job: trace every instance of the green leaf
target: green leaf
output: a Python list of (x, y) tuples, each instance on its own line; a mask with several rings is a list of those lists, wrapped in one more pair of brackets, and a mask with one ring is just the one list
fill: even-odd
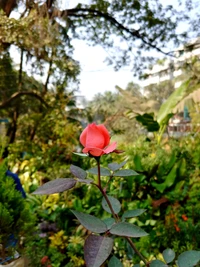
[[(100, 175), (103, 176), (110, 176), (111, 174), (109, 170), (105, 168), (101, 167), (100, 168)], [(88, 172), (95, 175), (98, 175), (98, 168), (96, 167), (94, 167), (90, 169), (89, 168)]]
[(154, 260), (150, 263), (150, 267), (168, 267), (165, 263), (159, 260)]
[(185, 82), (170, 95), (170, 96), (161, 106), (157, 116), (157, 120), (160, 125), (169, 122), (165, 119), (168, 118), (169, 120), (168, 116), (170, 113), (174, 113), (173, 111), (177, 104), (187, 95), (187, 91), (190, 80), (188, 80)]
[(140, 11), (141, 5), (139, 1), (134, 1), (132, 6), (134, 6), (132, 7), (138, 11)]
[(79, 167), (74, 165), (71, 165), (70, 168), (71, 173), (76, 177), (81, 179), (85, 179), (87, 176), (87, 175), (86, 171)]
[(111, 227), (110, 232), (111, 234), (119, 236), (136, 237), (134, 238), (145, 236), (149, 235), (144, 231), (144, 230), (139, 227), (129, 223), (125, 222), (121, 222), (116, 224), (115, 224)]
[(83, 153), (79, 153), (73, 152), (73, 154), (83, 157), (88, 157), (88, 155)]
[(140, 264), (136, 264), (132, 267), (140, 267)]
[(127, 162), (128, 161), (125, 161), (119, 164), (117, 163), (112, 163), (108, 164), (108, 168), (113, 171), (115, 171), (119, 169), (124, 166)]
[(145, 212), (147, 210), (145, 209), (134, 209), (136, 210), (131, 210), (124, 212), (124, 215), (123, 213), (122, 218), (126, 219), (124, 218), (130, 218), (139, 216)]
[(54, 180), (53, 180), (46, 183), (33, 192), (32, 194), (42, 195), (46, 195), (50, 194), (59, 193), (70, 189), (74, 187), (75, 186), (77, 181), (75, 179), (71, 178), (59, 178)]
[(167, 187), (165, 183), (157, 184), (159, 183), (153, 182), (152, 183), (153, 187), (155, 187), (159, 192), (163, 193)]
[(81, 179), (77, 178), (77, 181), (81, 183), (89, 184), (93, 182), (93, 180), (91, 179)]
[(116, 256), (112, 256), (108, 264), (108, 267), (123, 267), (122, 263), (121, 262)]
[(138, 173), (133, 170), (127, 169), (122, 169), (124, 170), (120, 170), (116, 172), (115, 172), (113, 176), (118, 177), (116, 176), (120, 177), (133, 176), (138, 175)]
[(198, 83), (195, 85), (190, 86), (190, 88), (187, 92), (186, 96), (177, 104), (174, 110), (176, 114), (177, 113), (181, 112), (185, 109), (193, 107), (194, 103), (198, 103), (200, 102), (199, 95), (200, 97), (200, 92), (199, 83)]
[(187, 165), (186, 160), (187, 159), (183, 158), (179, 161), (178, 174), (180, 177), (184, 177), (186, 173), (187, 169)]
[[(115, 213), (116, 214), (118, 214), (121, 209), (121, 205), (119, 201), (119, 200), (111, 196), (107, 196), (110, 202)], [(102, 205), (103, 209), (109, 213), (111, 213), (112, 215), (112, 213), (104, 197), (102, 200)]]
[(142, 165), (141, 158), (137, 153), (134, 157), (134, 161), (135, 167), (137, 171), (143, 171)]
[(108, 231), (110, 229), (115, 222), (116, 221), (112, 218), (107, 218), (102, 221), (106, 224)]
[(164, 259), (166, 262), (167, 263), (169, 263), (173, 261), (175, 257), (175, 253), (172, 249), (168, 248), (164, 250), (162, 254)]
[(84, 256), (86, 264), (86, 266), (91, 267), (100, 267), (103, 263), (109, 256), (112, 250), (113, 246), (113, 239), (109, 237), (92, 235), (89, 235), (85, 242), (84, 247)]
[(71, 210), (73, 213), (77, 218), (82, 225), (87, 229), (93, 232), (98, 233), (103, 233), (107, 231), (108, 230), (106, 224), (98, 218), (97, 218), (94, 216), (84, 213), (73, 210)]
[(137, 121), (141, 123), (147, 130), (149, 132), (154, 132), (158, 131), (160, 127), (158, 123), (154, 118), (153, 114), (145, 113), (142, 115), (138, 115), (135, 117)]
[(170, 170), (175, 164), (177, 160), (177, 157), (175, 152), (173, 152), (168, 163), (165, 167), (166, 169)]
[(200, 260), (200, 251), (190, 250), (191, 251), (186, 251), (179, 255), (178, 258), (178, 266), (181, 267), (192, 267), (196, 265)]
[(160, 183), (152, 182), (152, 184), (160, 193), (162, 193), (166, 190), (164, 189), (171, 187), (174, 183), (177, 176), (177, 172), (178, 164), (175, 164), (169, 173), (165, 178), (165, 181), (164, 182), (159, 184)]

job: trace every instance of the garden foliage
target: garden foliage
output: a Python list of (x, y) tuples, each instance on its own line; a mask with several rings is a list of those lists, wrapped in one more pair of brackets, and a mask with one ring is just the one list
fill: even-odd
[[(119, 154), (109, 154), (101, 157), (101, 175), (102, 183), (106, 184), (110, 175), (113, 171), (118, 174), (111, 177), (111, 181), (107, 185), (107, 190), (112, 205), (116, 206), (116, 213), (128, 222), (135, 225), (145, 231), (149, 235), (134, 239), (135, 244), (147, 259), (151, 260), (155, 257), (163, 262), (163, 256), (159, 253), (169, 248), (176, 252), (176, 260), (178, 255), (187, 250), (199, 250), (199, 216), (200, 216), (198, 207), (199, 199), (199, 166), (200, 158), (199, 147), (200, 139), (197, 134), (195, 137), (190, 136), (177, 140), (163, 140), (161, 144), (157, 144), (154, 140), (150, 140), (143, 137), (134, 142), (119, 144), (119, 148), (126, 152)], [(27, 193), (27, 201), (31, 204), (31, 209), (37, 217), (37, 225), (38, 231), (29, 247), (26, 251), (35, 266), (42, 266), (41, 261), (43, 257), (48, 256), (48, 263), (54, 266), (84, 266), (83, 253), (83, 245), (89, 231), (75, 220), (75, 216), (80, 219), (80, 214), (86, 213), (99, 218), (107, 225), (111, 225), (113, 220), (105, 201), (91, 185), (91, 181), (95, 181), (97, 172), (95, 161), (87, 157), (80, 157), (78, 153), (70, 153), (75, 145), (71, 145), (71, 149), (63, 147), (62, 154), (56, 140), (44, 145), (42, 151), (37, 145), (33, 143), (26, 146), (27, 142), (20, 146), (16, 144), (10, 147), (9, 159), (13, 170), (18, 170), (20, 178)], [(125, 267), (140, 261), (138, 257), (132, 250), (126, 240), (119, 236), (113, 242), (114, 249), (109, 264), (120, 260)], [(57, 194), (36, 196), (31, 194), (35, 189), (48, 181), (56, 182), (55, 178), (65, 177), (69, 182), (66, 189), (76, 184), (76, 189)], [(134, 169), (137, 174), (133, 176), (128, 170)], [(68, 136), (66, 140), (70, 140), (70, 124), (69, 126)], [(20, 153), (26, 147), (29, 153)], [(62, 142), (63, 135), (58, 138)], [(33, 254), (32, 247), (36, 248)], [(80, 151), (77, 145), (77, 150)]]
[(1, 246), (0, 253), (1, 262), (7, 261), (12, 256), (16, 249), (20, 253), (27, 245), (33, 232), (34, 228), (35, 221), (29, 206), (25, 199), (22, 196), (21, 192), (17, 191), (16, 186), (12, 177), (6, 175), (7, 167), (7, 163), (1, 163), (0, 166), (0, 242)]

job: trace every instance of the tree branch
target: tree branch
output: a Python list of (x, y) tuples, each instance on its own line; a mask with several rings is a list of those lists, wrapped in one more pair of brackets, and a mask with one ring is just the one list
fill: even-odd
[(50, 77), (52, 73), (52, 69), (53, 61), (52, 58), (49, 63), (49, 67), (46, 80), (45, 84), (43, 88), (43, 95), (45, 95), (47, 93), (48, 89), (48, 85)]
[(18, 87), (20, 92), (21, 91), (22, 83), (22, 79), (23, 65), (23, 61), (24, 51), (21, 47), (20, 65), (19, 72), (18, 83)]
[(54, 16), (59, 16), (63, 18), (66, 17), (80, 17), (82, 16), (83, 17), (90, 14), (91, 15), (94, 17), (102, 17), (106, 20), (108, 21), (118, 29), (123, 31), (127, 33), (132, 37), (139, 39), (145, 44), (156, 50), (161, 53), (165, 55), (168, 55), (172, 52), (166, 52), (161, 49), (144, 38), (146, 37), (140, 34), (139, 30), (132, 30), (126, 27), (115, 19), (113, 16), (108, 13), (105, 13), (98, 10), (86, 8), (75, 8), (73, 9), (64, 10), (61, 12), (59, 12), (55, 10), (55, 12), (53, 12)]
[(45, 102), (43, 98), (35, 92), (31, 91), (32, 92), (28, 91), (30, 92), (23, 91), (19, 91), (21, 92), (17, 92), (13, 94), (10, 98), (5, 101), (1, 103), (0, 104), (0, 109), (3, 109), (7, 107), (15, 100), (21, 97), (22, 96), (27, 95), (33, 97), (37, 99), (43, 104), (47, 107), (49, 107), (49, 105)]

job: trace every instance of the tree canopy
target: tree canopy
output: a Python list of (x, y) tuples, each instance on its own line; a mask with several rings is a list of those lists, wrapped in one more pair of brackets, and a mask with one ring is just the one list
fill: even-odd
[[(51, 0), (12, 0), (8, 1), (0, 0), (0, 48), (1, 62), (6, 62), (1, 75), (5, 75), (0, 84), (2, 93), (0, 101), (1, 116), (6, 116), (10, 118), (11, 134), (9, 134), (11, 142), (15, 138), (18, 117), (30, 114), (32, 111), (38, 113), (40, 118), (45, 110), (52, 109), (54, 104), (64, 98), (63, 102), (69, 106), (74, 100), (73, 92), (78, 88), (78, 75), (80, 71), (79, 63), (73, 59), (73, 50), (72, 41), (77, 38), (85, 40), (91, 45), (100, 44), (108, 51), (109, 57), (107, 58), (108, 64), (112, 64), (117, 69), (125, 65), (132, 65), (134, 74), (139, 74), (144, 65), (148, 66), (149, 60), (153, 58), (153, 51), (166, 55), (173, 56), (173, 46), (186, 42), (188, 38), (197, 37), (199, 33), (198, 23), (199, 15), (197, 11), (198, 5), (196, 0), (177, 1), (175, 5), (164, 4), (161, 0), (129, 0), (117, 1), (93, 0), (84, 5), (80, 3), (73, 8), (65, 9), (61, 6), (61, 1)], [(15, 47), (14, 54), (20, 54), (20, 62), (18, 66), (12, 66), (11, 48)], [(35, 125), (31, 131), (35, 132)], [(9, 80), (5, 77), (13, 77)]]
[[(63, 45), (68, 48), (71, 47), (70, 42), (73, 38), (77, 38), (86, 40), (91, 44), (101, 44), (104, 48), (109, 50), (110, 56), (107, 61), (113, 64), (117, 68), (126, 64), (131, 64), (135, 71), (139, 70), (141, 65), (148, 57), (150, 58), (153, 50), (166, 55), (173, 55), (168, 44), (175, 45), (182, 44), (190, 38), (199, 36), (199, 29), (198, 25), (199, 15), (197, 11), (198, 5), (197, 0), (174, 1), (174, 5), (165, 4), (160, 0), (129, 0), (117, 1), (93, 0), (88, 2), (88, 4), (79, 4), (73, 8), (65, 10), (61, 9), (61, 1), (50, 0), (42, 1), (28, 0), (30, 1), (17, 0), (6, 1), (0, 0), (0, 6), (4, 11), (7, 17), (11, 15), (13, 10), (18, 9), (21, 15), (19, 20), (13, 24), (13, 20), (7, 20), (8, 28), (2, 40), (13, 43), (27, 50), (30, 54), (34, 52), (34, 55), (44, 60), (50, 59), (56, 52), (49, 49), (50, 44), (54, 43), (54, 48), (60, 46), (59, 53), (63, 53)], [(1, 32), (6, 26), (1, 22)], [(61, 38), (56, 38), (59, 31)], [(151, 51), (151, 53), (147, 53), (143, 51)], [(6, 39), (6, 35), (11, 37)], [(16, 32), (16, 27), (19, 28)], [(18, 33), (23, 29), (23, 32)]]

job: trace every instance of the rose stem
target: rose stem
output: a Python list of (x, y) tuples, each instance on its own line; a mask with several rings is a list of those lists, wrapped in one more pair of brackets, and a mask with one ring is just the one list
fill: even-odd
[(105, 199), (112, 213), (113, 217), (114, 217), (116, 222), (118, 221), (118, 218), (114, 211), (112, 206), (108, 198), (106, 193), (104, 191), (101, 185), (101, 181), (100, 166), (100, 157), (96, 157), (98, 158), (95, 158), (97, 162), (98, 174), (98, 184), (93, 184), (96, 185), (101, 192)]
[[(92, 183), (95, 185), (96, 185), (101, 192), (107, 203), (112, 213), (113, 217), (114, 217), (116, 222), (120, 221), (119, 220), (118, 216), (115, 213), (109, 199), (108, 198), (106, 193), (103, 189), (101, 185), (101, 181), (100, 168), (100, 157), (97, 157), (96, 159), (97, 163), (98, 173), (98, 184)], [(130, 237), (128, 237), (124, 236), (129, 243), (132, 248), (135, 252), (141, 259), (144, 262), (146, 266), (147, 267), (151, 266), (149, 264), (143, 256), (137, 249), (135, 245), (132, 241)]]

